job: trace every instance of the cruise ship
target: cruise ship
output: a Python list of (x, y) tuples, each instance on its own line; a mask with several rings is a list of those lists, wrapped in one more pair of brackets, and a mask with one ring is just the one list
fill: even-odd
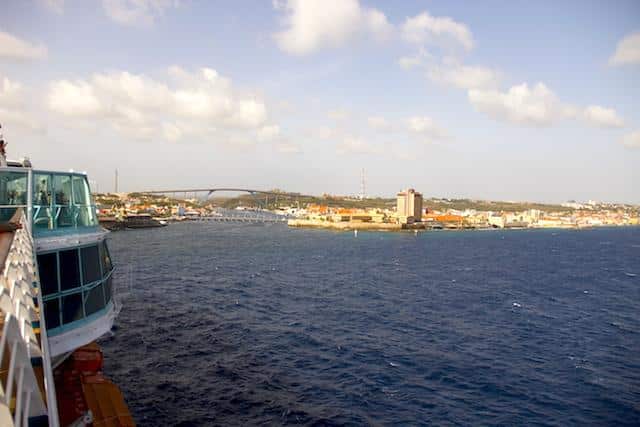
[(94, 341), (110, 331), (119, 308), (114, 296), (113, 273), (114, 269), (107, 243), (108, 231), (100, 227), (86, 174), (33, 169), (29, 160), (14, 162), (0, 158), (0, 265), (2, 269), (0, 283), (0, 426), (74, 426), (89, 425), (102, 426), (135, 425), (119, 389), (102, 374), (102, 353)]

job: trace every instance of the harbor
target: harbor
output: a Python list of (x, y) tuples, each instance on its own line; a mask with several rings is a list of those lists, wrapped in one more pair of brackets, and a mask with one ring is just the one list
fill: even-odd
[(596, 227), (633, 226), (639, 225), (640, 207), (632, 205), (603, 203), (594, 201), (584, 203), (570, 202), (556, 205), (491, 201), (426, 198), (411, 188), (398, 192), (395, 198), (356, 198), (345, 196), (302, 196), (292, 193), (268, 191), (261, 192), (270, 196), (256, 196), (253, 189), (251, 194), (218, 199), (210, 197), (211, 189), (193, 191), (141, 192), (129, 194), (98, 194), (96, 197), (100, 223), (108, 229), (117, 230), (142, 227), (151, 228), (184, 221), (201, 221), (253, 223), (284, 223), (297, 228), (305, 227), (338, 230), (405, 231), (519, 229), (588, 229)]
[(252, 427), (595, 426), (640, 427), (640, 107), (640, 0), (572, 2), (320, 0), (222, 1), (160, 0), (0, 0), (0, 427)]
[[(370, 424), (373, 416), (378, 424), (421, 424), (426, 418), (436, 425), (455, 417), (468, 425), (481, 424), (490, 418), (512, 426), (533, 423), (570, 424), (569, 419), (589, 424), (624, 424), (630, 414), (615, 409), (634, 405), (633, 393), (615, 380), (620, 366), (636, 382), (640, 374), (629, 362), (631, 344), (617, 341), (639, 319), (635, 299), (623, 297), (637, 288), (638, 227), (594, 228), (587, 232), (567, 230), (494, 230), (490, 232), (358, 232), (338, 232), (282, 226), (248, 226), (241, 223), (184, 221), (159, 228), (112, 233), (110, 249), (126, 266), (117, 270), (115, 278), (127, 297), (115, 334), (103, 340), (105, 370), (121, 388), (138, 424), (153, 426), (167, 419), (188, 425), (269, 424)], [(590, 368), (609, 380), (601, 386), (613, 398), (593, 412), (581, 409), (598, 399), (592, 394)], [(549, 409), (549, 402), (569, 400), (575, 403), (561, 409)], [(458, 396), (472, 396), (476, 410), (468, 411), (468, 402)], [(517, 390), (497, 396), (495, 390)], [(542, 364), (547, 375), (535, 374)], [(576, 267), (575, 258), (586, 260)]]

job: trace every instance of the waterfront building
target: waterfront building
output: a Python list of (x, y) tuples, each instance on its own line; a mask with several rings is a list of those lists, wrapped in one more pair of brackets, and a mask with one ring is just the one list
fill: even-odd
[(409, 189), (402, 191), (397, 194), (397, 215), (400, 223), (406, 223), (421, 222), (422, 218), (422, 211), (423, 199), (422, 194), (417, 192), (414, 189), (410, 188)]

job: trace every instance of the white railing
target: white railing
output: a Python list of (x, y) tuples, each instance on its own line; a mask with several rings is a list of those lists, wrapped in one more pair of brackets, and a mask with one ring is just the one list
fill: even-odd
[[(48, 346), (41, 294), (39, 290), (39, 281), (32, 237), (28, 229), (29, 225), (23, 212), (19, 223), (24, 226), (15, 230), (0, 278), (0, 314), (4, 320), (0, 342), (0, 369), (8, 369), (6, 375), (0, 375), (0, 425), (28, 426), (30, 420), (44, 417), (48, 418), (48, 425), (54, 427), (59, 425), (54, 383)], [(45, 397), (41, 392), (33, 365), (42, 365)], [(40, 344), (33, 327), (34, 323), (40, 325)]]

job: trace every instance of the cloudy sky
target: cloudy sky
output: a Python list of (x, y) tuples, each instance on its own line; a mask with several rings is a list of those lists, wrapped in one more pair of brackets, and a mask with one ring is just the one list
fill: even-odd
[(230, 186), (322, 193), (358, 194), (362, 167), (366, 170), (367, 194), (388, 196), (409, 185), (431, 196), (560, 202), (570, 199), (640, 202), (640, 1), (543, 1), (529, 2), (497, 1), (469, 2), (341, 0), (208, 1), (200, 0), (5, 0), (0, 7), (0, 119), (11, 157), (29, 156), (39, 168), (87, 170), (99, 191), (112, 191), (114, 170), (119, 169), (121, 190)]

